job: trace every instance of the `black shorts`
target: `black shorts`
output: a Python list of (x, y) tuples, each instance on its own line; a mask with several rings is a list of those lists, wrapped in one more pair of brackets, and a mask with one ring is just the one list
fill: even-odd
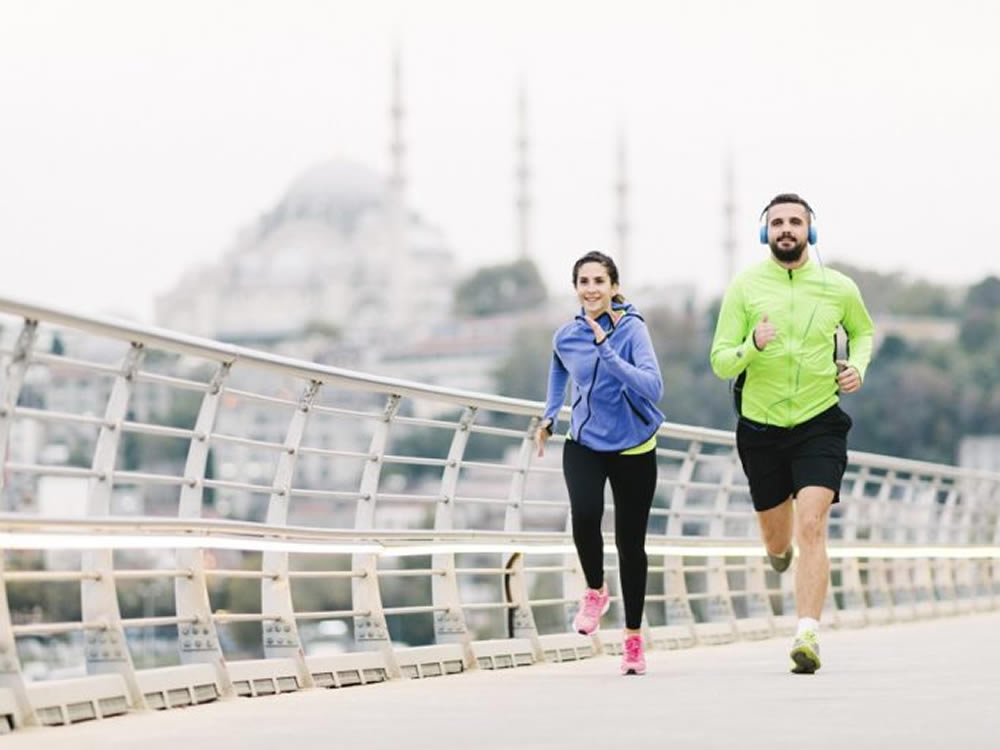
[(790, 496), (796, 496), (799, 490), (808, 486), (826, 487), (834, 491), (834, 503), (839, 502), (839, 490), (847, 462), (847, 434), (852, 425), (852, 419), (835, 404), (829, 409), (798, 425), (788, 428), (765, 425), (740, 417), (736, 433), (738, 453), (745, 473), (748, 479), (754, 508), (758, 513), (776, 507)]

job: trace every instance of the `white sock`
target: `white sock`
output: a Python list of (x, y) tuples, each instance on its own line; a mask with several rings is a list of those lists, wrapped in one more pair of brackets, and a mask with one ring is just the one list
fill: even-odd
[(819, 628), (819, 621), (811, 618), (800, 618), (798, 622), (796, 637), (801, 636), (804, 632), (809, 631), (818, 632)]

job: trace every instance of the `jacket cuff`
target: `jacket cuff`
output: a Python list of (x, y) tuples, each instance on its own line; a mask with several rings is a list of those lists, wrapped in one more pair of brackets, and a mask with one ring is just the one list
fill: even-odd
[(737, 360), (748, 363), (755, 359), (762, 350), (758, 349), (753, 338), (752, 330), (743, 343), (736, 348), (735, 355)]

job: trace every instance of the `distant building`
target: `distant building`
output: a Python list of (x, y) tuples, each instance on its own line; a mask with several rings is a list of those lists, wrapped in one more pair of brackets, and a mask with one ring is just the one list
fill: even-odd
[(331, 161), (314, 166), (296, 179), (276, 206), (240, 236), (218, 265), (190, 270), (172, 290), (157, 301), (157, 321), (165, 327), (217, 339), (258, 344), (296, 336), (312, 327), (337, 332), (345, 342), (372, 343), (394, 337), (402, 330), (427, 329), (448, 315), (454, 283), (455, 260), (440, 231), (402, 208), (400, 200), (375, 172), (349, 161)]
[(397, 346), (385, 351), (377, 367), (384, 373), (430, 385), (487, 393), (496, 393), (495, 371), (514, 349), (516, 334), (525, 326), (533, 324), (551, 328), (552, 324), (546, 321), (544, 309), (536, 314), (519, 312), (471, 318), (456, 318), (440, 325), (426, 336), (416, 338), (404, 346)]

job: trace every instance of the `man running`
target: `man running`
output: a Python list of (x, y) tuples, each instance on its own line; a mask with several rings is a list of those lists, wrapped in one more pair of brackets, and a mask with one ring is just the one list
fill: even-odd
[[(796, 572), (795, 589), (799, 621), (791, 655), (794, 673), (814, 673), (821, 665), (817, 632), (829, 579), (826, 533), (830, 506), (839, 501), (839, 489), (847, 461), (847, 434), (853, 422), (838, 406), (838, 392), (853, 393), (860, 390), (872, 350), (873, 325), (856, 284), (846, 276), (810, 259), (808, 246), (817, 242), (813, 211), (805, 200), (793, 193), (776, 196), (761, 213), (760, 241), (770, 246), (771, 256), (736, 276), (723, 299), (711, 351), (712, 370), (722, 379), (736, 378), (734, 392), (739, 419), (736, 433), (737, 445), (770, 563), (779, 574), (791, 565), (793, 530), (800, 557)], [(838, 360), (835, 335), (839, 324), (848, 334), (849, 356)]]

